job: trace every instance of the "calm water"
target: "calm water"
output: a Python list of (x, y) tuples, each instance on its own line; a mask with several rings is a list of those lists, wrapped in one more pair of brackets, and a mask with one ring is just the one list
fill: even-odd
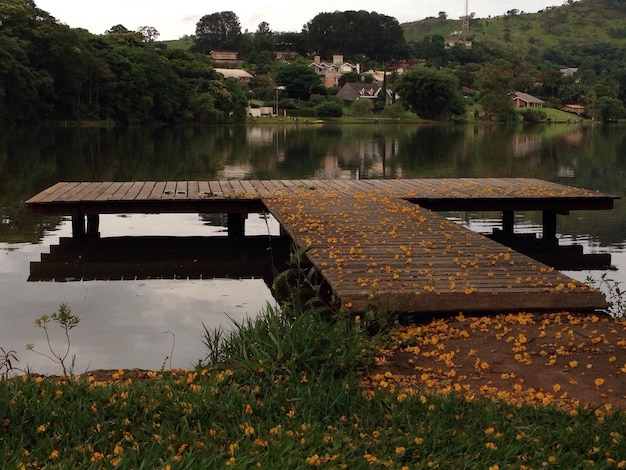
[[(203, 358), (202, 325), (212, 328), (254, 315), (273, 299), (263, 279), (142, 280), (57, 282), (28, 282), (31, 262), (37, 262), (71, 233), (69, 219), (29, 217), (22, 202), (57, 181), (222, 179), (490, 177), (534, 177), (626, 196), (624, 181), (626, 166), (626, 126), (564, 125), (528, 127), (480, 126), (336, 126), (234, 127), (167, 129), (43, 129), (0, 133), (0, 348), (17, 351), (21, 365), (43, 373), (58, 373), (60, 369), (47, 359), (25, 350), (25, 343), (34, 343), (38, 350), (47, 351), (42, 331), (33, 327), (34, 318), (54, 312), (61, 303), (67, 303), (82, 320), (72, 334), (72, 353), (76, 354), (76, 372), (98, 368), (140, 368), (187, 367)], [(560, 244), (583, 244), (586, 253), (611, 253), (615, 269), (607, 274), (618, 281), (626, 283), (626, 204), (620, 199), (613, 211), (577, 212), (558, 218)], [(161, 235), (175, 237), (224, 235), (223, 219), (192, 214), (103, 216), (100, 225), (102, 237)], [(446, 215), (483, 233), (499, 225), (498, 213), (455, 213)], [(246, 224), (246, 235), (278, 234), (276, 222), (252, 214)], [(540, 213), (516, 214), (516, 231), (539, 232)], [(566, 273), (583, 281), (588, 275), (599, 278), (603, 271), (578, 271)], [(60, 349), (63, 344), (59, 329), (52, 329), (54, 346)]]

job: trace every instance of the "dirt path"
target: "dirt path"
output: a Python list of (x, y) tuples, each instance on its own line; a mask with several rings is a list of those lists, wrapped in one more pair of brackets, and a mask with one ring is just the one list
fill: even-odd
[(559, 314), (525, 314), (472, 317), (459, 316), (396, 329), (393, 333), (398, 345), (381, 353), (375, 366), (370, 368), (363, 382), (367, 386), (409, 391), (457, 391), (469, 396), (482, 395), (515, 403), (548, 404), (569, 408), (579, 405), (597, 407), (626, 408), (626, 322), (614, 320), (594, 314), (585, 315)]

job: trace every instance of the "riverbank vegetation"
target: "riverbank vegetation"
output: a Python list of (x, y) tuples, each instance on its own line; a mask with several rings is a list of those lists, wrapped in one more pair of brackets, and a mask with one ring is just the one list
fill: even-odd
[(5, 376), (0, 382), (0, 402), (5, 404), (0, 411), (0, 456), (7, 465), (17, 468), (179, 468), (228, 466), (233, 468), (274, 467), (278, 461), (283, 468), (529, 468), (625, 468), (623, 449), (626, 414), (609, 406), (561, 408), (554, 402), (509, 401), (505, 395), (486, 398), (431, 386), (402, 386), (391, 372), (364, 380), (380, 352), (394, 345), (415, 349), (418, 342), (434, 339), (368, 334), (362, 319), (339, 316), (334, 322), (323, 321), (313, 309), (297, 313), (286, 305), (282, 311), (268, 307), (257, 318), (236, 326), (230, 333), (206, 331), (206, 358), (197, 367), (186, 370), (140, 371), (114, 371), (105, 379), (96, 372), (79, 377)]
[[(73, 121), (112, 123), (120, 125), (243, 122), (249, 104), (254, 101), (284, 117), (321, 118), (375, 114), (402, 120), (412, 110), (422, 118), (455, 119), (476, 119), (508, 121), (520, 120), (509, 94), (516, 91), (530, 94), (555, 109), (571, 104), (582, 117), (612, 122), (623, 117), (626, 85), (623, 60), (626, 11), (621, 3), (609, 0), (582, 0), (532, 14), (512, 10), (502, 17), (483, 19), (471, 17), (467, 31), (443, 12), (436, 18), (400, 25), (396, 19), (375, 12), (351, 11), (316, 14), (301, 32), (276, 33), (263, 21), (256, 32), (242, 32), (237, 16), (229, 11), (207, 14), (197, 23), (195, 33), (177, 41), (158, 41), (159, 34), (155, 27), (145, 26), (134, 32), (119, 24), (98, 35), (66, 26), (28, 0), (0, 1), (0, 126)], [(337, 93), (350, 81), (375, 86), (366, 100), (345, 99)], [(313, 64), (330, 68), (335, 60), (357, 70), (334, 79)], [(528, 122), (549, 122), (549, 116), (533, 109), (522, 118)], [(250, 74), (245, 79), (228, 78), (219, 67), (241, 69)], [(237, 59), (219, 60), (209, 55), (216, 50), (226, 50)], [(363, 36), (362, 31), (381, 31), (385, 34)]]

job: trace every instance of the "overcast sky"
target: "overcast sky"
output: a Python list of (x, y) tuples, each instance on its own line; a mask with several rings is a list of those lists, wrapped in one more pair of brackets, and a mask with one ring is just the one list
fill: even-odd
[[(36, 5), (70, 27), (86, 29), (95, 34), (102, 34), (113, 26), (121, 24), (131, 31), (143, 26), (153, 26), (159, 31), (161, 40), (177, 39), (184, 35), (194, 35), (197, 21), (203, 16), (222, 11), (233, 11), (239, 18), (242, 30), (255, 31), (260, 22), (267, 21), (272, 31), (301, 31), (303, 25), (322, 12), (357, 10), (373, 11), (393, 17), (401, 23), (419, 20), (431, 16), (437, 16), (439, 11), (445, 11), (450, 19), (459, 18), (465, 12), (465, 0), (451, 0), (444, 2), (429, 0), (389, 0), (385, 2), (370, 0), (314, 0), (232, 0), (225, 2), (198, 0), (35, 0)], [(513, 9), (533, 14), (549, 5), (561, 5), (563, 0), (469, 0), (469, 13), (473, 12), (479, 17), (500, 16)]]

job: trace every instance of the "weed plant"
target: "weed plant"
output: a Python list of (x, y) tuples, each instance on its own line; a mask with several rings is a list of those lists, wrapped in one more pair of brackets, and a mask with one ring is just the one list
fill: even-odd
[[(48, 349), (48, 353), (36, 350), (33, 344), (27, 344), (26, 349), (51, 360), (52, 362), (60, 365), (64, 375), (74, 375), (75, 354), (69, 359), (71, 363), (67, 363), (71, 345), (69, 331), (78, 325), (80, 321), (79, 317), (71, 313), (71, 308), (66, 304), (61, 304), (57, 312), (47, 315), (43, 315), (34, 321), (34, 325), (38, 328), (43, 329), (46, 339)], [(51, 322), (56, 323), (63, 331), (63, 335), (65, 339), (65, 350), (58, 351), (52, 345), (49, 329)]]
[(622, 289), (620, 282), (610, 278), (605, 272), (597, 280), (590, 276), (587, 277), (586, 281), (588, 284), (604, 293), (608, 306), (607, 313), (617, 320), (622, 320), (626, 319), (626, 291)]

